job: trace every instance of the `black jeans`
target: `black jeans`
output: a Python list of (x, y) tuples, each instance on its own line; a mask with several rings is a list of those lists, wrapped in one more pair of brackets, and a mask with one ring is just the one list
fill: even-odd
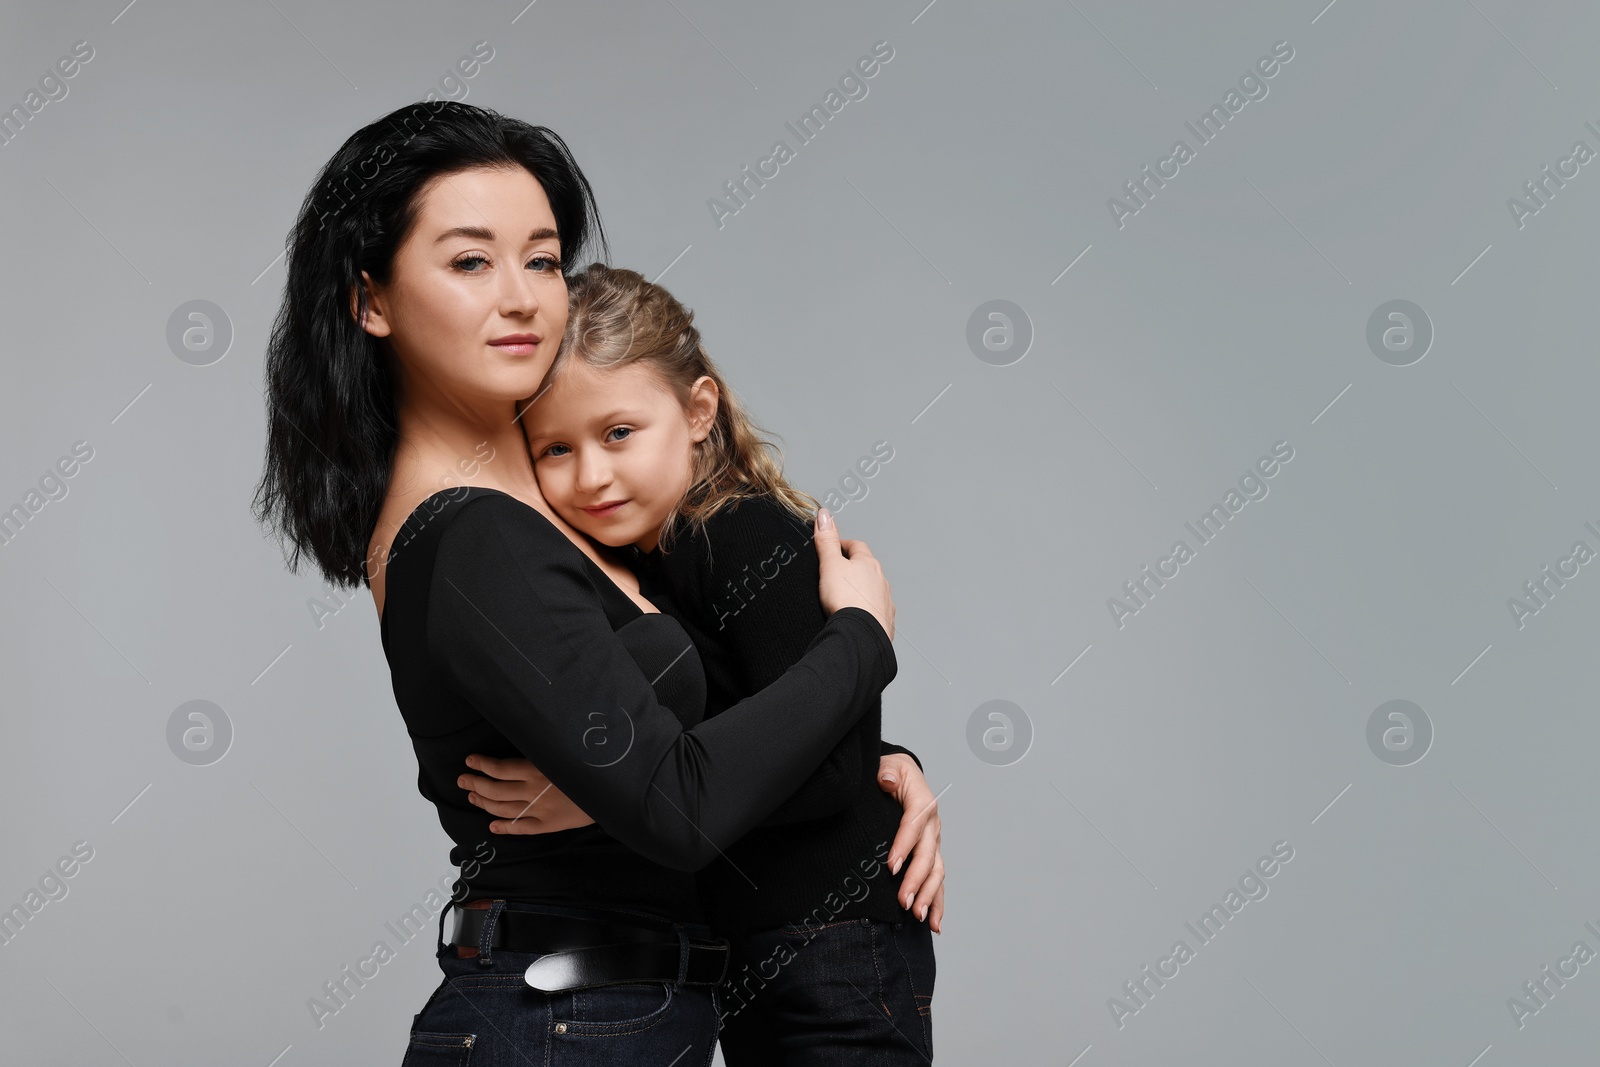
[(830, 1067), (848, 1065), (920, 1065), (932, 1062), (931, 1007), (936, 972), (931, 930), (925, 922), (903, 921), (896, 924), (858, 917), (820, 925), (793, 924), (729, 938), (732, 948), (727, 977), (718, 991), (722, 1013), (721, 1047), (727, 1067)]
[[(718, 1025), (715, 989), (708, 985), (681, 985), (674, 981), (626, 983), (547, 994), (526, 984), (523, 973), (539, 954), (492, 949), (474, 958), (459, 958), (454, 947), (444, 943), (444, 922), (452, 904), (441, 913), (436, 955), (445, 977), (414, 1020), (402, 1067), (585, 1067), (633, 1063), (680, 1067), (708, 1067), (712, 1063)], [(710, 929), (685, 923), (686, 932), (709, 940)], [(483, 932), (485, 946), (499, 912), (492, 908)], [(547, 910), (511, 902), (502, 903), (506, 910)]]

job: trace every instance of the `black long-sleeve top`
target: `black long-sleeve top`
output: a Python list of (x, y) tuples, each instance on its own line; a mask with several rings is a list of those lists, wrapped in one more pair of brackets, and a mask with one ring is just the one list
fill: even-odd
[[(696, 880), (710, 925), (726, 933), (866, 916), (892, 922), (914, 917), (896, 899), (900, 878), (887, 870), (886, 856), (902, 815), (900, 804), (876, 785), (879, 751), (909, 751), (881, 741), (881, 702), (875, 695), (869, 708), (811, 777), (770, 816), (697, 873)], [(678, 618), (694, 642), (705, 669), (709, 722), (785, 674), (825, 628), (827, 619), (818, 594), (820, 571), (811, 528), (768, 495), (740, 498), (709, 517), (703, 534), (679, 519), (665, 548), (632, 556), (645, 595)]]
[[(795, 666), (758, 693), (705, 722), (703, 668), (687, 635), (672, 617), (643, 611), (539, 511), (496, 489), (459, 487), (432, 495), (409, 516), (392, 549), (380, 629), (396, 699), (419, 761), (418, 787), (453, 840), (451, 863), (465, 865), (457, 895), (640, 911), (701, 922), (689, 872), (708, 863), (793, 793), (895, 676), (897, 664), (890, 638), (872, 615), (859, 607), (835, 611)], [(488, 830), (489, 814), (471, 804), (456, 782), (470, 753), (527, 757), (598, 824), (540, 835), (495, 835)]]

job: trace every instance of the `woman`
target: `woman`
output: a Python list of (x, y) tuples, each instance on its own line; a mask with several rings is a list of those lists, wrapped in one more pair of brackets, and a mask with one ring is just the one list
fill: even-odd
[(458, 910), (455, 938), (437, 949), (444, 980), (416, 1018), (405, 1063), (510, 1064), (541, 1050), (547, 1063), (711, 1062), (718, 1013), (712, 989), (726, 965), (726, 944), (709, 937), (687, 872), (706, 864), (797, 789), (894, 676), (893, 603), (881, 568), (863, 543), (842, 541), (824, 510), (815, 533), (827, 623), (802, 661), (775, 683), (703, 724), (705, 676), (682, 627), (643, 598), (633, 574), (561, 521), (540, 496), (517, 416), (552, 361), (566, 321), (565, 271), (600, 233), (589, 184), (554, 133), (468, 105), (443, 101), (402, 109), (354, 133), (324, 167), (299, 213), (287, 259), (288, 282), (268, 353), (269, 442), (256, 511), (289, 541), (291, 569), (307, 554), (331, 584), (371, 587), (396, 698), (419, 760), (419, 789), (436, 805), (457, 865), (489, 838), (487, 818), (453, 782), (467, 753), (528, 757), (599, 825), (503, 841), (463, 879), (465, 897), (487, 899), (488, 908)]

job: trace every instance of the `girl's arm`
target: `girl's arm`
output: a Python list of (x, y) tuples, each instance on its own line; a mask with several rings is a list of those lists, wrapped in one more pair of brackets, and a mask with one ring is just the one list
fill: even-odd
[(945, 868), (940, 847), (941, 823), (937, 808), (937, 798), (922, 775), (921, 768), (910, 755), (890, 754), (884, 756), (878, 776), (878, 786), (893, 796), (903, 809), (902, 819), (887, 859), (891, 873), (903, 873), (897, 897), (901, 905), (921, 919), (927, 919), (933, 932), (942, 932)]
[[(452, 690), (496, 728), (614, 838), (655, 862), (684, 871), (702, 867), (791, 795), (894, 677), (898, 667), (889, 635), (873, 613), (859, 606), (834, 611), (799, 661), (759, 692), (688, 731), (656, 699), (650, 683), (612, 630), (578, 550), (544, 515), (510, 496), (494, 493), (466, 502), (440, 536), (429, 591), (427, 642), (432, 661), (445, 664)], [(818, 552), (830, 553), (829, 568), (859, 568), (847, 581), (887, 591), (875, 559), (859, 544), (848, 559), (838, 549), (836, 529), (817, 533)], [(621, 757), (595, 752), (585, 745), (598, 724), (609, 739), (628, 738)]]

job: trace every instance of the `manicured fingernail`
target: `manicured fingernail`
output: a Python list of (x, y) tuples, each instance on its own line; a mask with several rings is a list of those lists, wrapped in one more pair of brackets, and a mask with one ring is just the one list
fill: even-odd
[(925, 920), (927, 916), (928, 912), (928, 906), (924, 905), (920, 912), (919, 918)]
[(891, 857), (890, 864), (891, 874), (898, 874), (899, 872), (902, 861), (901, 857)]
[(883, 777), (883, 781), (891, 785), (898, 783), (896, 777), (891, 773), (886, 773)]

